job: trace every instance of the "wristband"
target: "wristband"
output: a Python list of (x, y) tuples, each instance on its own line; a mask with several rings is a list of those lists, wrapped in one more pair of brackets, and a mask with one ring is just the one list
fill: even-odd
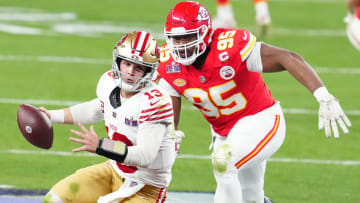
[(58, 110), (52, 110), (48, 111), (50, 115), (50, 120), (52, 123), (56, 123), (63, 124), (64, 122), (64, 110), (62, 109)]
[(120, 141), (116, 141), (105, 138), (102, 138), (99, 142), (97, 147), (96, 150), (96, 154), (103, 156), (104, 156), (113, 160), (115, 160), (122, 163), (125, 159), (127, 155), (128, 151), (127, 145), (124, 143)]
[(314, 96), (318, 102), (331, 100), (332, 95), (330, 94), (325, 86), (323, 86), (318, 88), (313, 92), (313, 94)]

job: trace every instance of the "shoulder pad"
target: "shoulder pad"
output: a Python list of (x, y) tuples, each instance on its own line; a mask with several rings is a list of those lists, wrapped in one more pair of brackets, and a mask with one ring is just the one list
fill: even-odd
[(110, 93), (116, 86), (111, 75), (111, 71), (107, 71), (109, 72), (105, 72), (101, 77), (98, 82), (97, 87), (96, 93), (99, 99), (100, 97), (101, 101), (102, 99), (103, 101), (106, 96), (107, 98)]

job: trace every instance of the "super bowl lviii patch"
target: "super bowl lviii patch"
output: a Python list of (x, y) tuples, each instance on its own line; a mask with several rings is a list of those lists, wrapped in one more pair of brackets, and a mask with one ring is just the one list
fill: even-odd
[(180, 65), (180, 64), (174, 62), (170, 65), (167, 65), (166, 68), (166, 72), (169, 73), (179, 73), (181, 72)]

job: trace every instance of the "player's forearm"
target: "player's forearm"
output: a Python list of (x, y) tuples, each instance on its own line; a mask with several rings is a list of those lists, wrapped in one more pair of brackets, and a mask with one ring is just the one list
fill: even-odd
[(289, 52), (286, 58), (283, 63), (285, 63), (283, 65), (290, 74), (298, 81), (303, 85), (312, 93), (317, 89), (320, 87), (324, 86), (321, 80), (318, 75), (313, 69), (302, 57), (295, 53), (291, 52)]
[(81, 103), (70, 107), (68, 108), (57, 110), (53, 110), (49, 111), (50, 116), (50, 120), (54, 123), (77, 124), (77, 123), (88, 124), (97, 122), (103, 120), (103, 116), (101, 111), (102, 111), (100, 103), (98, 99), (95, 99), (88, 102)]
[(130, 165), (134, 165), (142, 167), (147, 167), (153, 162), (157, 155), (159, 151), (161, 143), (166, 132), (166, 125), (158, 123), (159, 124), (147, 124), (147, 126), (143, 128), (139, 129), (137, 137), (137, 144), (134, 146), (128, 146), (128, 152), (126, 157), (123, 163)]
[(288, 52), (281, 62), (281, 64), (284, 68), (286, 70), (299, 82), (304, 86), (312, 93), (318, 88), (322, 86), (323, 86), (323, 84), (320, 79), (316, 72), (313, 69), (302, 57), (297, 54), (292, 52)]

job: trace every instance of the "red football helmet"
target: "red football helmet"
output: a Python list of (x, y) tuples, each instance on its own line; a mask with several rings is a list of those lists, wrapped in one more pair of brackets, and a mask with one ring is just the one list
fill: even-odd
[[(167, 17), (164, 34), (165, 34), (167, 43), (174, 59), (176, 61), (184, 65), (189, 65), (193, 63), (197, 57), (204, 53), (204, 52), (211, 41), (212, 27), (211, 18), (207, 9), (197, 2), (189, 1), (185, 1), (177, 4), (169, 13)], [(195, 39), (190, 41), (185, 39)]]

